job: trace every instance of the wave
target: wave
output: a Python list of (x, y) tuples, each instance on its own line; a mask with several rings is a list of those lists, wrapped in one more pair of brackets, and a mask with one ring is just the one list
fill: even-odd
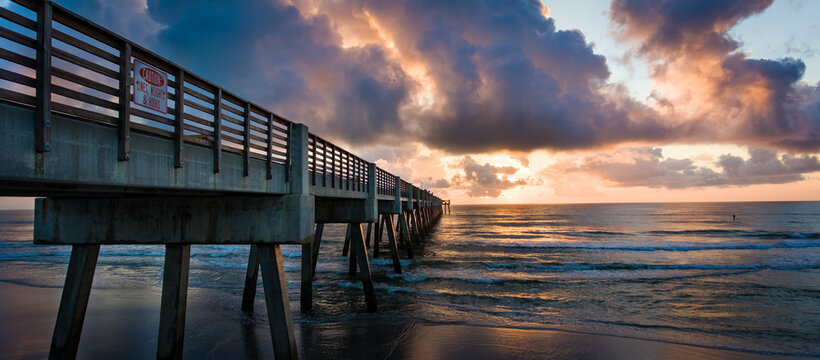
[(777, 243), (721, 243), (693, 245), (695, 244), (679, 245), (671, 244), (663, 246), (627, 246), (616, 244), (610, 244), (604, 243), (592, 244), (554, 243), (547, 245), (535, 243), (496, 244), (490, 245), (506, 248), (529, 249), (560, 250), (574, 249), (591, 250), (634, 251), (668, 251), (672, 252), (677, 251), (728, 250), (760, 250), (782, 248), (813, 248), (820, 247), (820, 242), (781, 242)]
[(772, 231), (754, 230), (738, 230), (716, 229), (696, 229), (694, 230), (658, 230), (645, 232), (645, 234), (654, 235), (702, 235), (706, 236), (713, 235), (733, 235), (741, 237), (775, 239), (779, 238), (788, 239), (816, 239), (820, 238), (820, 233), (812, 233)]
[(539, 265), (524, 265), (530, 269), (560, 271), (611, 270), (768, 270), (803, 270), (820, 269), (820, 264), (781, 265), (765, 264), (720, 265), (716, 264), (639, 264), (617, 263), (602, 263), (598, 264), (580, 263), (554, 263), (546, 263)]

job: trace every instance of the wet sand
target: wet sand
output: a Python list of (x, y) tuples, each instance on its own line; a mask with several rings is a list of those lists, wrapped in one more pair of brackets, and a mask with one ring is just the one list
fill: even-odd
[[(420, 323), (400, 318), (376, 315), (372, 318), (330, 323), (297, 322), (295, 329), (302, 359), (553, 359), (787, 359), (791, 357), (732, 351), (606, 335), (589, 334), (551, 330), (531, 330), (474, 326), (467, 324), (442, 324)], [(254, 315), (239, 311), (240, 295), (212, 289), (190, 288), (189, 292), (184, 357), (188, 359), (273, 359), (273, 352), (261, 293), (257, 297)], [(160, 287), (150, 287), (139, 289), (93, 288), (78, 354), (79, 359), (143, 359), (155, 357), (159, 309)], [(17, 280), (0, 280), (0, 359), (39, 359), (46, 358), (62, 288), (57, 286), (33, 286)]]

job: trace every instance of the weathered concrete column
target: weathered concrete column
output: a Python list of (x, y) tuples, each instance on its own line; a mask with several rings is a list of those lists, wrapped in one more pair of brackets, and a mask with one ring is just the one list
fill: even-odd
[(373, 243), (372, 249), (373, 251), (373, 257), (374, 259), (379, 257), (380, 248), (380, 244), (383, 230), (381, 226), (383, 221), (382, 219), (384, 215), (378, 213), (377, 220), (374, 224)]
[(276, 244), (260, 245), (260, 259), (267, 310), (272, 340), (276, 359), (298, 359), (298, 354), (294, 334), (286, 283), (280, 246)]
[(243, 292), (243, 297), (241, 306), (241, 310), (248, 312), (253, 312), (253, 307), (258, 279), (259, 259), (259, 249), (258, 245), (251, 245), (248, 259), (248, 267), (247, 267), (245, 284)]
[(49, 359), (72, 359), (76, 358), (80, 338), (96, 265), (100, 246), (96, 245), (73, 245), (64, 287), (58, 313), (49, 354)]
[(377, 311), (377, 304), (368, 257), (366, 251), (361, 223), (352, 223), (351, 242), (351, 258), (355, 258), (359, 266), (364, 293), (368, 311), (373, 312)]
[(383, 228), (387, 231), (388, 237), (388, 246), (391, 256), (395, 273), (400, 274), (402, 273), (401, 265), (399, 256), (398, 251), (396, 237), (394, 229), (395, 229), (394, 223), (392, 218), (392, 214), (386, 214), (382, 216)]
[(316, 265), (318, 261), (319, 251), (321, 243), (322, 235), (323, 233), (324, 223), (316, 223), (316, 229), (314, 234), (313, 253), (313, 260), (312, 258), (313, 263), (312, 270), (313, 276), (315, 279), (315, 273)]
[(185, 321), (190, 254), (190, 244), (166, 244), (166, 250), (163, 277), (163, 287), (161, 301), (160, 320), (158, 336), (157, 359), (182, 359)]

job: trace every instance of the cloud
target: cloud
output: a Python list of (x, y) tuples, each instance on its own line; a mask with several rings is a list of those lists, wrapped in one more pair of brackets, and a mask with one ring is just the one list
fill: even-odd
[(674, 122), (688, 125), (690, 135), (704, 141), (722, 142), (780, 148), (796, 151), (815, 151), (820, 149), (820, 115), (817, 111), (819, 99), (817, 87), (799, 83), (806, 68), (801, 60), (792, 58), (774, 59), (753, 59), (741, 51), (741, 43), (729, 37), (729, 30), (743, 19), (761, 13), (771, 5), (772, 0), (730, 0), (720, 1), (692, 0), (613, 0), (610, 9), (611, 18), (621, 39), (635, 44), (638, 54), (652, 64), (652, 79), (660, 90), (653, 91), (653, 98), (665, 109), (662, 113)]
[(448, 1), (306, 0), (261, 0), (209, 2), (186, 0), (114, 0), (107, 2), (60, 1), (68, 7), (145, 45), (200, 75), (297, 122), (306, 123), (312, 131), (350, 147), (390, 146), (414, 138), (428, 147), (459, 154), (505, 150), (524, 152), (540, 149), (595, 149), (626, 143), (729, 143), (803, 151), (820, 150), (820, 97), (817, 87), (799, 84), (806, 65), (799, 59), (749, 59), (727, 33), (738, 21), (767, 9), (771, 1), (613, 0), (610, 13), (622, 39), (636, 43), (635, 56), (642, 56), (653, 64), (653, 78), (659, 87), (647, 104), (633, 99), (623, 85), (610, 83), (607, 59), (597, 53), (580, 30), (558, 30), (549, 11), (537, 0), (452, 2)]
[(103, 25), (108, 29), (118, 34), (127, 36), (128, 39), (142, 46), (154, 46), (157, 42), (156, 35), (162, 29), (162, 25), (155, 21), (148, 12), (148, 7), (145, 0), (118, 0), (114, 1), (102, 0), (57, 0), (55, 2), (83, 16)]
[(805, 174), (820, 171), (820, 163), (817, 156), (804, 155), (799, 157), (787, 154), (778, 157), (776, 152), (765, 149), (750, 149), (748, 159), (728, 154), (720, 156), (712, 168), (695, 166), (691, 159), (682, 159), (664, 158), (660, 148), (641, 147), (620, 149), (612, 153), (589, 156), (575, 162), (557, 164), (543, 171), (542, 175), (570, 173), (582, 173), (592, 175), (605, 180), (614, 186), (625, 187), (643, 186), (653, 188), (681, 189), (686, 188), (714, 186), (739, 186), (761, 184), (784, 184), (803, 180)]
[(502, 191), (520, 186), (528, 185), (527, 181), (523, 179), (514, 180), (509, 177), (515, 174), (518, 169), (512, 166), (495, 166), (488, 163), (480, 164), (470, 156), (466, 156), (457, 164), (461, 172), (453, 177), (452, 184), (454, 188), (466, 190), (467, 195), (471, 197), (489, 197), (496, 198), (500, 196)]

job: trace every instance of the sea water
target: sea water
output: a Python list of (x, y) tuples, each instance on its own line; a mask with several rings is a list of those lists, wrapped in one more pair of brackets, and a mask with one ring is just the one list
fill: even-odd
[[(349, 277), (347, 258), (341, 256), (344, 225), (326, 225), (314, 287), (314, 312), (304, 315), (298, 311), (301, 246), (282, 246), (295, 323), (318, 323), (365, 319), (403, 319), (425, 323), (569, 330), (764, 353), (820, 356), (820, 202), (786, 202), (782, 203), (702, 203), (452, 206), (452, 214), (444, 214), (433, 232), (410, 260), (401, 246), (403, 274), (394, 274), (384, 235), (379, 258), (370, 261), (380, 308), (377, 314), (366, 313), (359, 277)], [(23, 285), (61, 287), (71, 247), (32, 245), (32, 211), (0, 211), (0, 280)], [(164, 248), (160, 246), (102, 246), (94, 287), (122, 289), (159, 288), (161, 284)], [(241, 296), (248, 251), (248, 246), (193, 245), (189, 286), (219, 290), (232, 300)]]

